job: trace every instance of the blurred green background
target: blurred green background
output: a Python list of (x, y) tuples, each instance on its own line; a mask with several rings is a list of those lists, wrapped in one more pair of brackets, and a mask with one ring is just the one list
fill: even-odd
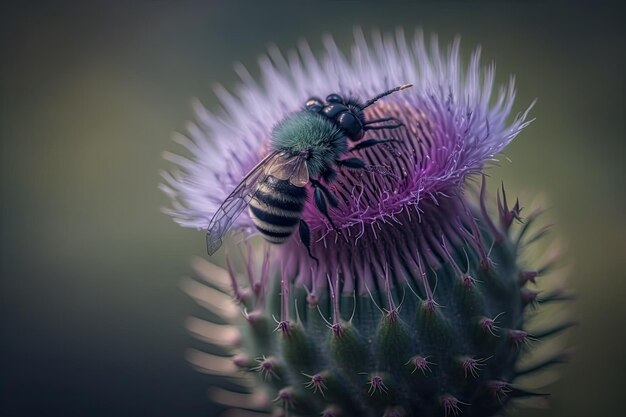
[(367, 3), (353, 2), (244, 2), (218, 1), (84, 2), (25, 2), (20, 6), (0, 5), (1, 57), (1, 197), (0, 414), (12, 416), (213, 416), (206, 392), (210, 379), (193, 371), (183, 359), (183, 351), (194, 343), (182, 328), (185, 317), (200, 311), (178, 288), (180, 277), (190, 272), (189, 259), (194, 255), (204, 256), (204, 233), (180, 228), (158, 210), (169, 202), (157, 189), (164, 150), (181, 151), (169, 138), (191, 118), (190, 100), (195, 96), (211, 109), (217, 106), (210, 86), (218, 81), (231, 88), (236, 80), (231, 64), (239, 60), (255, 71), (256, 59), (271, 42), (286, 50), (305, 37), (319, 51), (321, 34), (332, 33), (340, 45), (349, 46), (353, 26), (360, 25), (364, 30), (424, 27), (426, 33), (437, 32), (444, 44), (462, 34), (465, 57), (478, 43), (483, 46), (485, 62), (496, 60), (500, 82), (516, 73), (519, 111), (538, 96), (534, 122), (506, 151), (511, 159), (489, 173), (504, 180), (511, 195), (545, 193), (558, 234), (567, 245), (571, 267), (570, 286), (579, 294), (574, 313), (583, 323), (571, 336), (577, 351), (570, 365), (562, 367), (562, 379), (552, 386), (552, 408), (547, 411), (522, 411), (518, 416), (605, 416), (623, 413), (623, 387), (626, 380), (626, 309), (625, 130), (626, 18), (617, 5), (588, 8), (570, 3), (526, 2)]

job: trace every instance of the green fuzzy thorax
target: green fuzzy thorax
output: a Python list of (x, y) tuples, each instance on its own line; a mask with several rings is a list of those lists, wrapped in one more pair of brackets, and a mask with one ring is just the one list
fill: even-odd
[(279, 122), (274, 129), (272, 135), (273, 149), (287, 151), (293, 155), (305, 151), (309, 152), (307, 163), (309, 174), (312, 178), (318, 178), (326, 170), (333, 165), (338, 158), (347, 151), (347, 143), (344, 134), (328, 119), (318, 114), (306, 111), (302, 111), (291, 114)]

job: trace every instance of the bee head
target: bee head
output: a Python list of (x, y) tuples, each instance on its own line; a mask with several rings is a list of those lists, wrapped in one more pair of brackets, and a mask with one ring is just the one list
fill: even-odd
[(306, 110), (318, 113), (332, 120), (334, 124), (342, 130), (347, 138), (353, 141), (357, 141), (363, 138), (364, 132), (365, 118), (358, 100), (350, 98), (346, 100), (339, 94), (334, 93), (327, 96), (325, 102), (316, 97), (310, 98), (305, 104)]
[(412, 86), (412, 84), (405, 84), (384, 92), (363, 103), (357, 99), (353, 98), (344, 99), (341, 95), (334, 93), (327, 96), (325, 103), (319, 98), (315, 97), (309, 98), (305, 104), (306, 110), (321, 114), (330, 119), (343, 131), (347, 138), (353, 141), (358, 141), (362, 139), (364, 135), (366, 122), (363, 110), (385, 96)]

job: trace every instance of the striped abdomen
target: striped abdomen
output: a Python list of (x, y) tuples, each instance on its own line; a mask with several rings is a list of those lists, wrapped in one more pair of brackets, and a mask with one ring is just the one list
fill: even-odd
[(286, 180), (280, 180), (270, 176), (261, 184), (254, 197), (249, 204), (249, 211), (255, 225), (264, 238), (270, 242), (276, 244), (280, 244), (285, 242), (298, 226), (307, 196), (305, 187), (296, 187)]

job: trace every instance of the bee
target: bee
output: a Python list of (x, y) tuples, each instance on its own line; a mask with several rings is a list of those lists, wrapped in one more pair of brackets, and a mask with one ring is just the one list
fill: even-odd
[(389, 142), (395, 139), (372, 139), (362, 140), (366, 131), (398, 128), (404, 125), (394, 117), (366, 120), (363, 110), (385, 96), (412, 86), (412, 84), (404, 84), (384, 92), (363, 103), (355, 98), (344, 99), (340, 94), (329, 94), (324, 102), (315, 96), (307, 100), (303, 109), (288, 115), (273, 128), (271, 136), (271, 150), (242, 180), (216, 211), (207, 228), (206, 239), (208, 255), (214, 254), (222, 244), (224, 236), (239, 215), (247, 208), (258, 231), (269, 243), (282, 244), (299, 228), (299, 236), (313, 259), (310, 248), (310, 228), (301, 217), (308, 195), (306, 186), (311, 183), (315, 206), (336, 230), (328, 211), (328, 206), (338, 207), (338, 200), (324, 184), (332, 183), (337, 176), (337, 168), (344, 167), (357, 170), (368, 168), (363, 160), (355, 157), (343, 158), (345, 154)]

